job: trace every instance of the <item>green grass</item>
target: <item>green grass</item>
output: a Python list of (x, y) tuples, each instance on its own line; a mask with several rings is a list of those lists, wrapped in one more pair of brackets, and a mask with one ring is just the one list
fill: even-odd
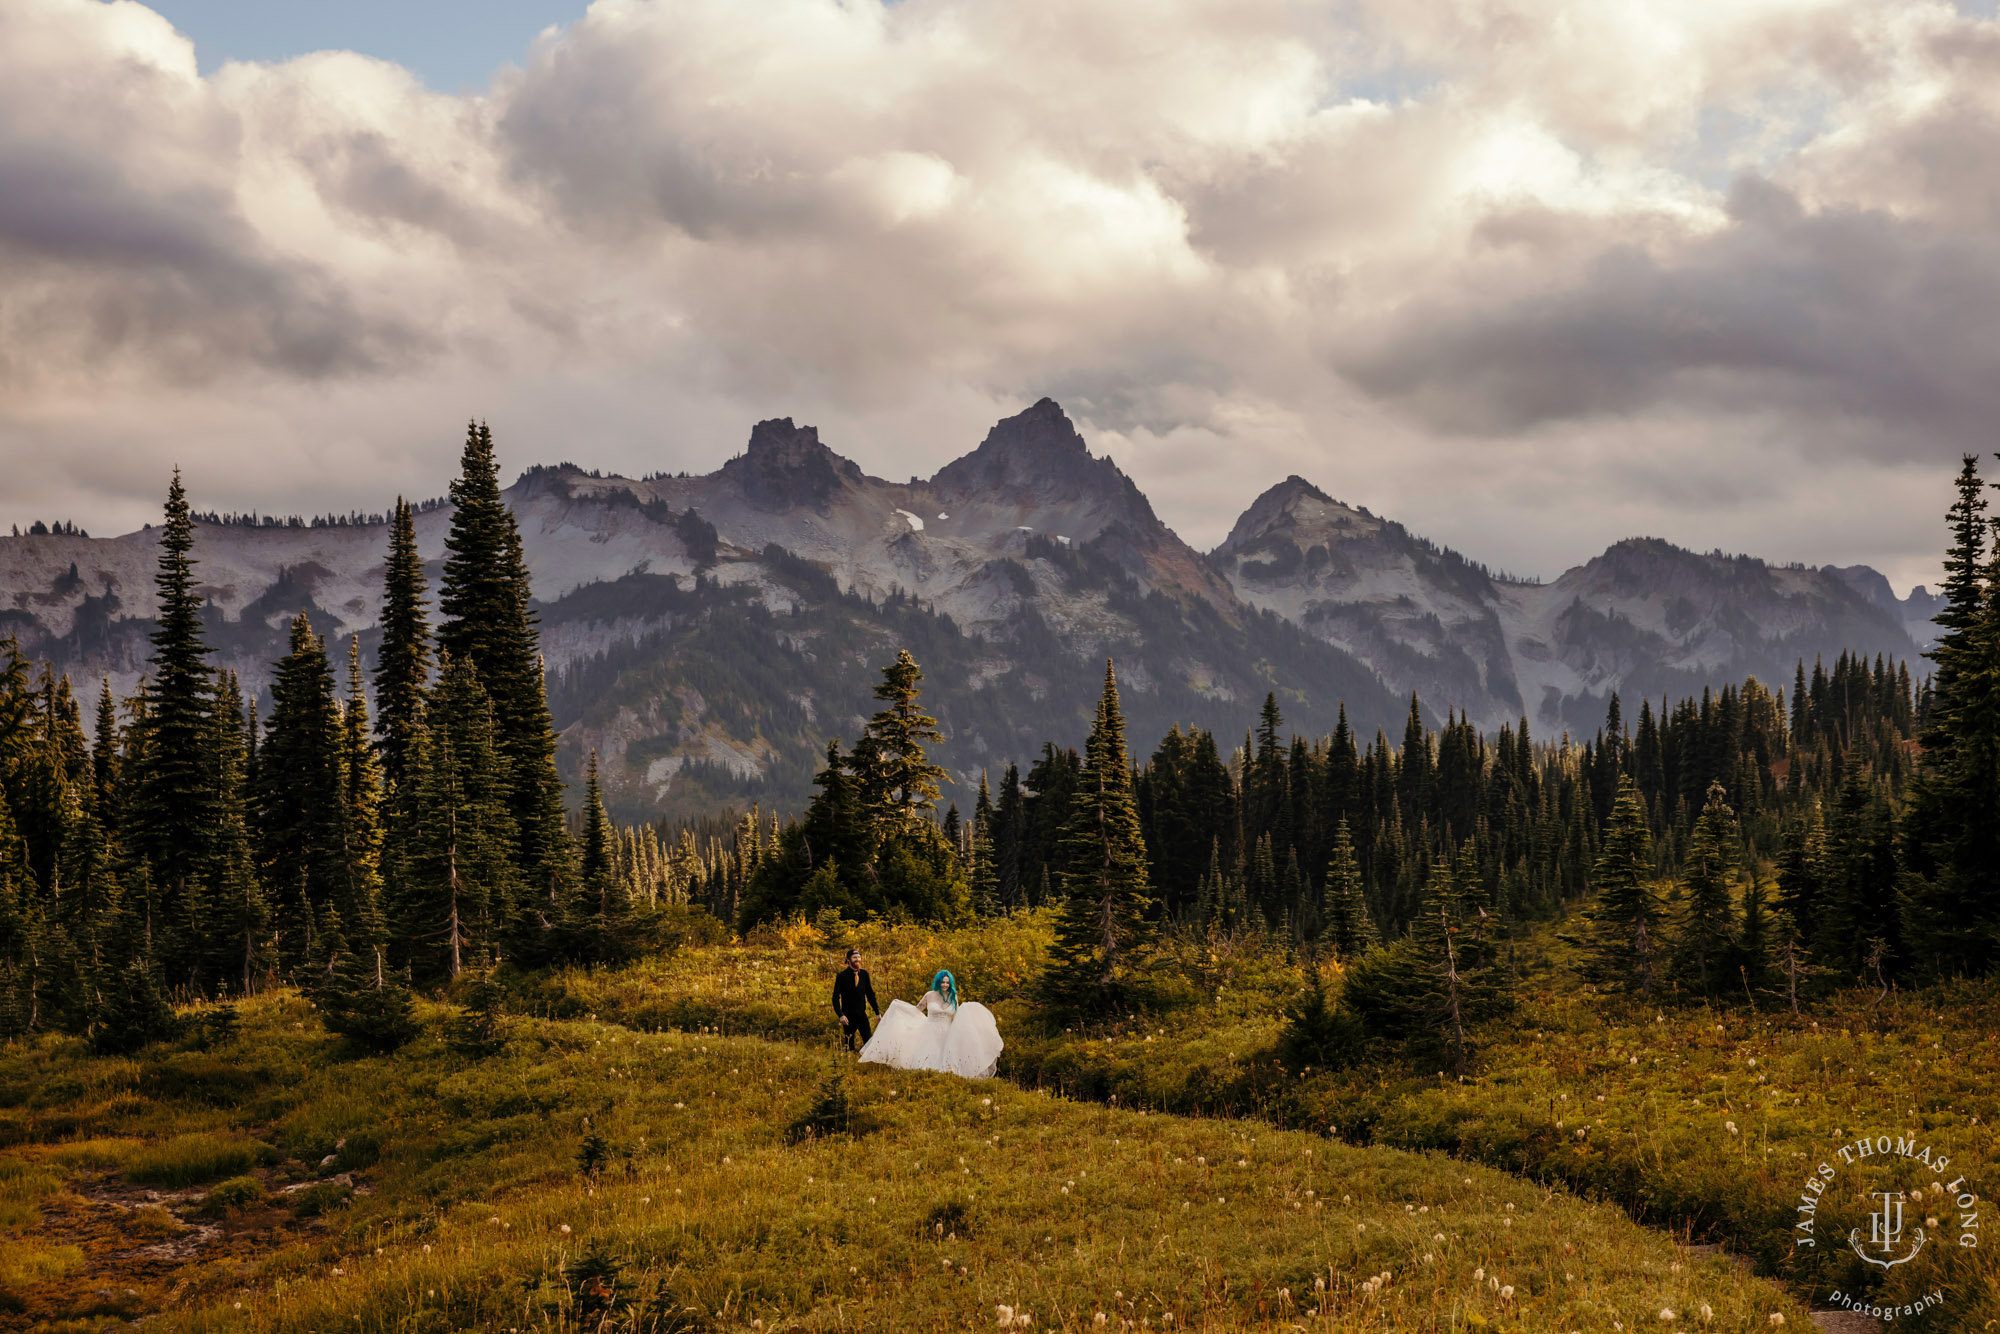
[[(76, 1192), (43, 1245), (80, 1247), (81, 1272), (18, 1275), (10, 1293), (36, 1321), (77, 1319), (92, 1290), (134, 1288), (160, 1331), (574, 1329), (576, 1263), (592, 1249), (618, 1263), (633, 1300), (696, 1310), (703, 1330), (950, 1330), (997, 1326), (996, 1307), (1031, 1313), (1037, 1328), (1209, 1329), (1603, 1330), (1711, 1307), (1714, 1330), (1765, 1329), (1768, 1313), (1804, 1314), (1779, 1288), (1632, 1223), (1622, 1212), (1444, 1156), (1355, 1147), (1252, 1120), (1198, 1119), (1063, 1099), (1012, 1084), (860, 1068), (848, 1081), (857, 1134), (791, 1143), (785, 1129), (808, 1108), (833, 1058), (820, 1041), (635, 1028), (599, 1019), (515, 1018), (507, 1051), (480, 1063), (453, 1054), (439, 1039), (443, 1010), (425, 1005), (426, 1036), (398, 1055), (350, 1060), (294, 997), (248, 1001), (237, 1033), (208, 1054), (244, 1076), (231, 1100), (106, 1075), (81, 1042), (47, 1037), (0, 1053), (0, 1080), (23, 1124), (64, 1129), (13, 1151), (47, 1193)], [(222, 1237), (167, 1276), (132, 1277), (123, 1258), (164, 1231), (158, 1218), (92, 1203), (92, 1191), (170, 1161), (216, 1175), (220, 1155), (191, 1147), (277, 1143), (287, 1158), (242, 1172), (273, 1192), (314, 1179), (317, 1151), (357, 1135), (371, 1136), (378, 1157), (355, 1178), (364, 1189), (315, 1220), (256, 1206), (214, 1222)], [(742, 978), (764, 1000), (820, 988), (798, 953), (792, 978), (764, 977), (770, 960), (746, 958)], [(596, 1176), (578, 1175), (578, 1146), (595, 1133), (612, 1149)], [(78, 1144), (147, 1137), (130, 1156)], [(641, 994), (645, 969), (598, 979)], [(1005, 938), (992, 944), (993, 967), (1011, 958)], [(88, 1164), (125, 1161), (125, 1178)]]
[(135, 1150), (125, 1165), (125, 1175), (134, 1181), (171, 1187), (188, 1187), (224, 1177), (239, 1177), (271, 1156), (271, 1147), (240, 1135), (207, 1132), (181, 1135)]

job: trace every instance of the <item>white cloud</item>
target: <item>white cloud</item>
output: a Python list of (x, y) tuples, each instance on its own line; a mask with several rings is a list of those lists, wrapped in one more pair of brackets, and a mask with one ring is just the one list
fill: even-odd
[(381, 508), (395, 491), (438, 491), (464, 415), (490, 415), (513, 463), (560, 457), (629, 470), (714, 467), (764, 415), (805, 419), (875, 472), (928, 473), (1022, 403), (1053, 393), (1193, 540), (1213, 541), (1260, 486), (1294, 470), (1498, 565), (1548, 571), (1632, 531), (1814, 560), (1877, 560), (1903, 581), (1927, 577), (1950, 459), (1991, 421), (2000, 350), (1983, 316), (2000, 287), (1992, 188), (2000, 152), (2000, 26), (1927, 3), (1419, 0), (1311, 7), (1266, 0), (770, 0), (601, 0), (571, 29), (546, 33), (481, 95), (440, 96), (394, 65), (344, 52), (198, 74), (191, 45), (130, 0), (15, 0), (0, 5), (0, 429), (16, 519), (69, 514), (101, 529), (148, 513), (170, 459), (216, 507)]

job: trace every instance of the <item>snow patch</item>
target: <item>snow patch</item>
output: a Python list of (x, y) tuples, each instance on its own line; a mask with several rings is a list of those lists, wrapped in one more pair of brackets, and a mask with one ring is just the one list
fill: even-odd
[(894, 512), (904, 517), (909, 523), (913, 531), (920, 532), (924, 531), (925, 521), (915, 514), (903, 509), (898, 509)]
[(1069, 536), (1057, 535), (1056, 540), (1066, 546), (1073, 545), (1072, 539)]
[(940, 512), (937, 516), (938, 520), (942, 521), (948, 519), (948, 513)]

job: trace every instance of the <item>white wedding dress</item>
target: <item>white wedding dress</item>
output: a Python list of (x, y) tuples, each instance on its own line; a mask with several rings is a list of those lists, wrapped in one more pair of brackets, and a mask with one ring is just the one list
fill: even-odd
[(859, 1053), (859, 1061), (880, 1063), (899, 1069), (944, 1071), (968, 1078), (992, 1077), (1004, 1044), (990, 1009), (975, 1001), (951, 1005), (935, 991), (928, 991), (916, 1006), (894, 999), (880, 1017), (877, 1029)]

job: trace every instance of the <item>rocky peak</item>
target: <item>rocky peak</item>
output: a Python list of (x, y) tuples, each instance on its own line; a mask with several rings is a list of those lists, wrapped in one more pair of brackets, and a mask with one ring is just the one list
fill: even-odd
[(1306, 479), (1293, 474), (1259, 495), (1237, 520), (1226, 540), (1215, 550), (1219, 556), (1254, 548), (1270, 539), (1285, 538), (1301, 545), (1332, 544), (1377, 533), (1384, 524), (1363, 510), (1335, 500)]
[(1074, 425), (1055, 401), (1045, 397), (1023, 412), (997, 422), (977, 449), (945, 466), (932, 480), (932, 485), (943, 495), (988, 496), (1001, 492), (1026, 495), (1043, 501), (1101, 500), (1123, 511), (1123, 517), (1151, 526), (1158, 523), (1148, 501), (1109, 458), (1093, 457)]
[(738, 487), (747, 503), (765, 512), (782, 513), (802, 506), (822, 511), (830, 497), (845, 484), (864, 480), (860, 467), (821, 444), (815, 426), (795, 426), (789, 417), (761, 421), (753, 428), (746, 452), (724, 463), (720, 475)]

